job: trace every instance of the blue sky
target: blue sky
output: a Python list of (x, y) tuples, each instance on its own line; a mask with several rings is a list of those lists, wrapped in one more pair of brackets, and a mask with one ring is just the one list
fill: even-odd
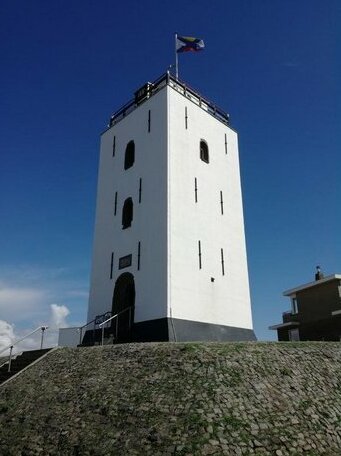
[(131, 98), (134, 91), (147, 81), (157, 79), (174, 60), (174, 32), (203, 38), (207, 47), (203, 53), (180, 55), (180, 77), (231, 114), (231, 124), (238, 131), (251, 291), (255, 330), (259, 339), (275, 339), (275, 334), (267, 330), (268, 325), (279, 322), (281, 313), (290, 306), (281, 291), (312, 280), (315, 266), (320, 263), (326, 274), (341, 273), (340, 160), (341, 143), (340, 36), (341, 3), (337, 0), (259, 0), (163, 2), (149, 1), (45, 1), (3, 0), (0, 5), (0, 152), (1, 156), (0, 177), (0, 318), (22, 331), (50, 318), (51, 303), (69, 308), (68, 322), (74, 325), (83, 322), (86, 315), (94, 220), (99, 144), (99, 137), (112, 113)]

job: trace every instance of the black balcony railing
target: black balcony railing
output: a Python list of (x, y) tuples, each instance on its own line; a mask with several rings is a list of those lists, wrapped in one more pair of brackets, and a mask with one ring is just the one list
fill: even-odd
[(291, 312), (293, 311), (286, 311), (285, 313), (284, 311), (282, 315), (283, 323), (297, 322), (298, 320), (298, 315), (297, 313), (295, 314)]
[(120, 121), (137, 108), (142, 103), (151, 97), (166, 85), (168, 85), (172, 87), (184, 96), (220, 121), (229, 126), (229, 114), (228, 114), (217, 106), (202, 96), (200, 94), (185, 83), (176, 78), (171, 73), (167, 72), (152, 83), (148, 83), (135, 92), (135, 97), (130, 101), (118, 110), (111, 116), (108, 127), (111, 127)]

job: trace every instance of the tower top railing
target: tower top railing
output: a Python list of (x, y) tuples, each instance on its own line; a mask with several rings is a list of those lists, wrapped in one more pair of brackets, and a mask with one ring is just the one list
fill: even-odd
[(178, 79), (168, 71), (152, 83), (148, 82), (135, 92), (135, 97), (114, 113), (110, 118), (108, 128), (110, 128), (119, 122), (136, 109), (140, 105), (158, 92), (164, 87), (168, 85), (184, 96), (192, 102), (223, 123), (229, 126), (229, 114), (228, 114), (216, 105), (203, 96), (184, 82)]

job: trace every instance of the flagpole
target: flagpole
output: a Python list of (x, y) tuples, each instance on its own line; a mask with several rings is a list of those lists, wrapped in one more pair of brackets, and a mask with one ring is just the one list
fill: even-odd
[(177, 33), (175, 33), (175, 68), (176, 78), (178, 81), (178, 61), (177, 44)]

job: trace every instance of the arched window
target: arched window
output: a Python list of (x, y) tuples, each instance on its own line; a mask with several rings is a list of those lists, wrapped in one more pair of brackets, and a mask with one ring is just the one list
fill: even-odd
[(125, 154), (124, 168), (125, 170), (133, 166), (135, 159), (135, 145), (133, 140), (127, 144)]
[(122, 229), (125, 229), (131, 226), (133, 218), (133, 203), (132, 198), (127, 198), (124, 203), (122, 213)]
[(203, 140), (201, 140), (200, 143), (200, 159), (205, 162), (208, 163), (209, 163), (209, 151), (207, 143)]

